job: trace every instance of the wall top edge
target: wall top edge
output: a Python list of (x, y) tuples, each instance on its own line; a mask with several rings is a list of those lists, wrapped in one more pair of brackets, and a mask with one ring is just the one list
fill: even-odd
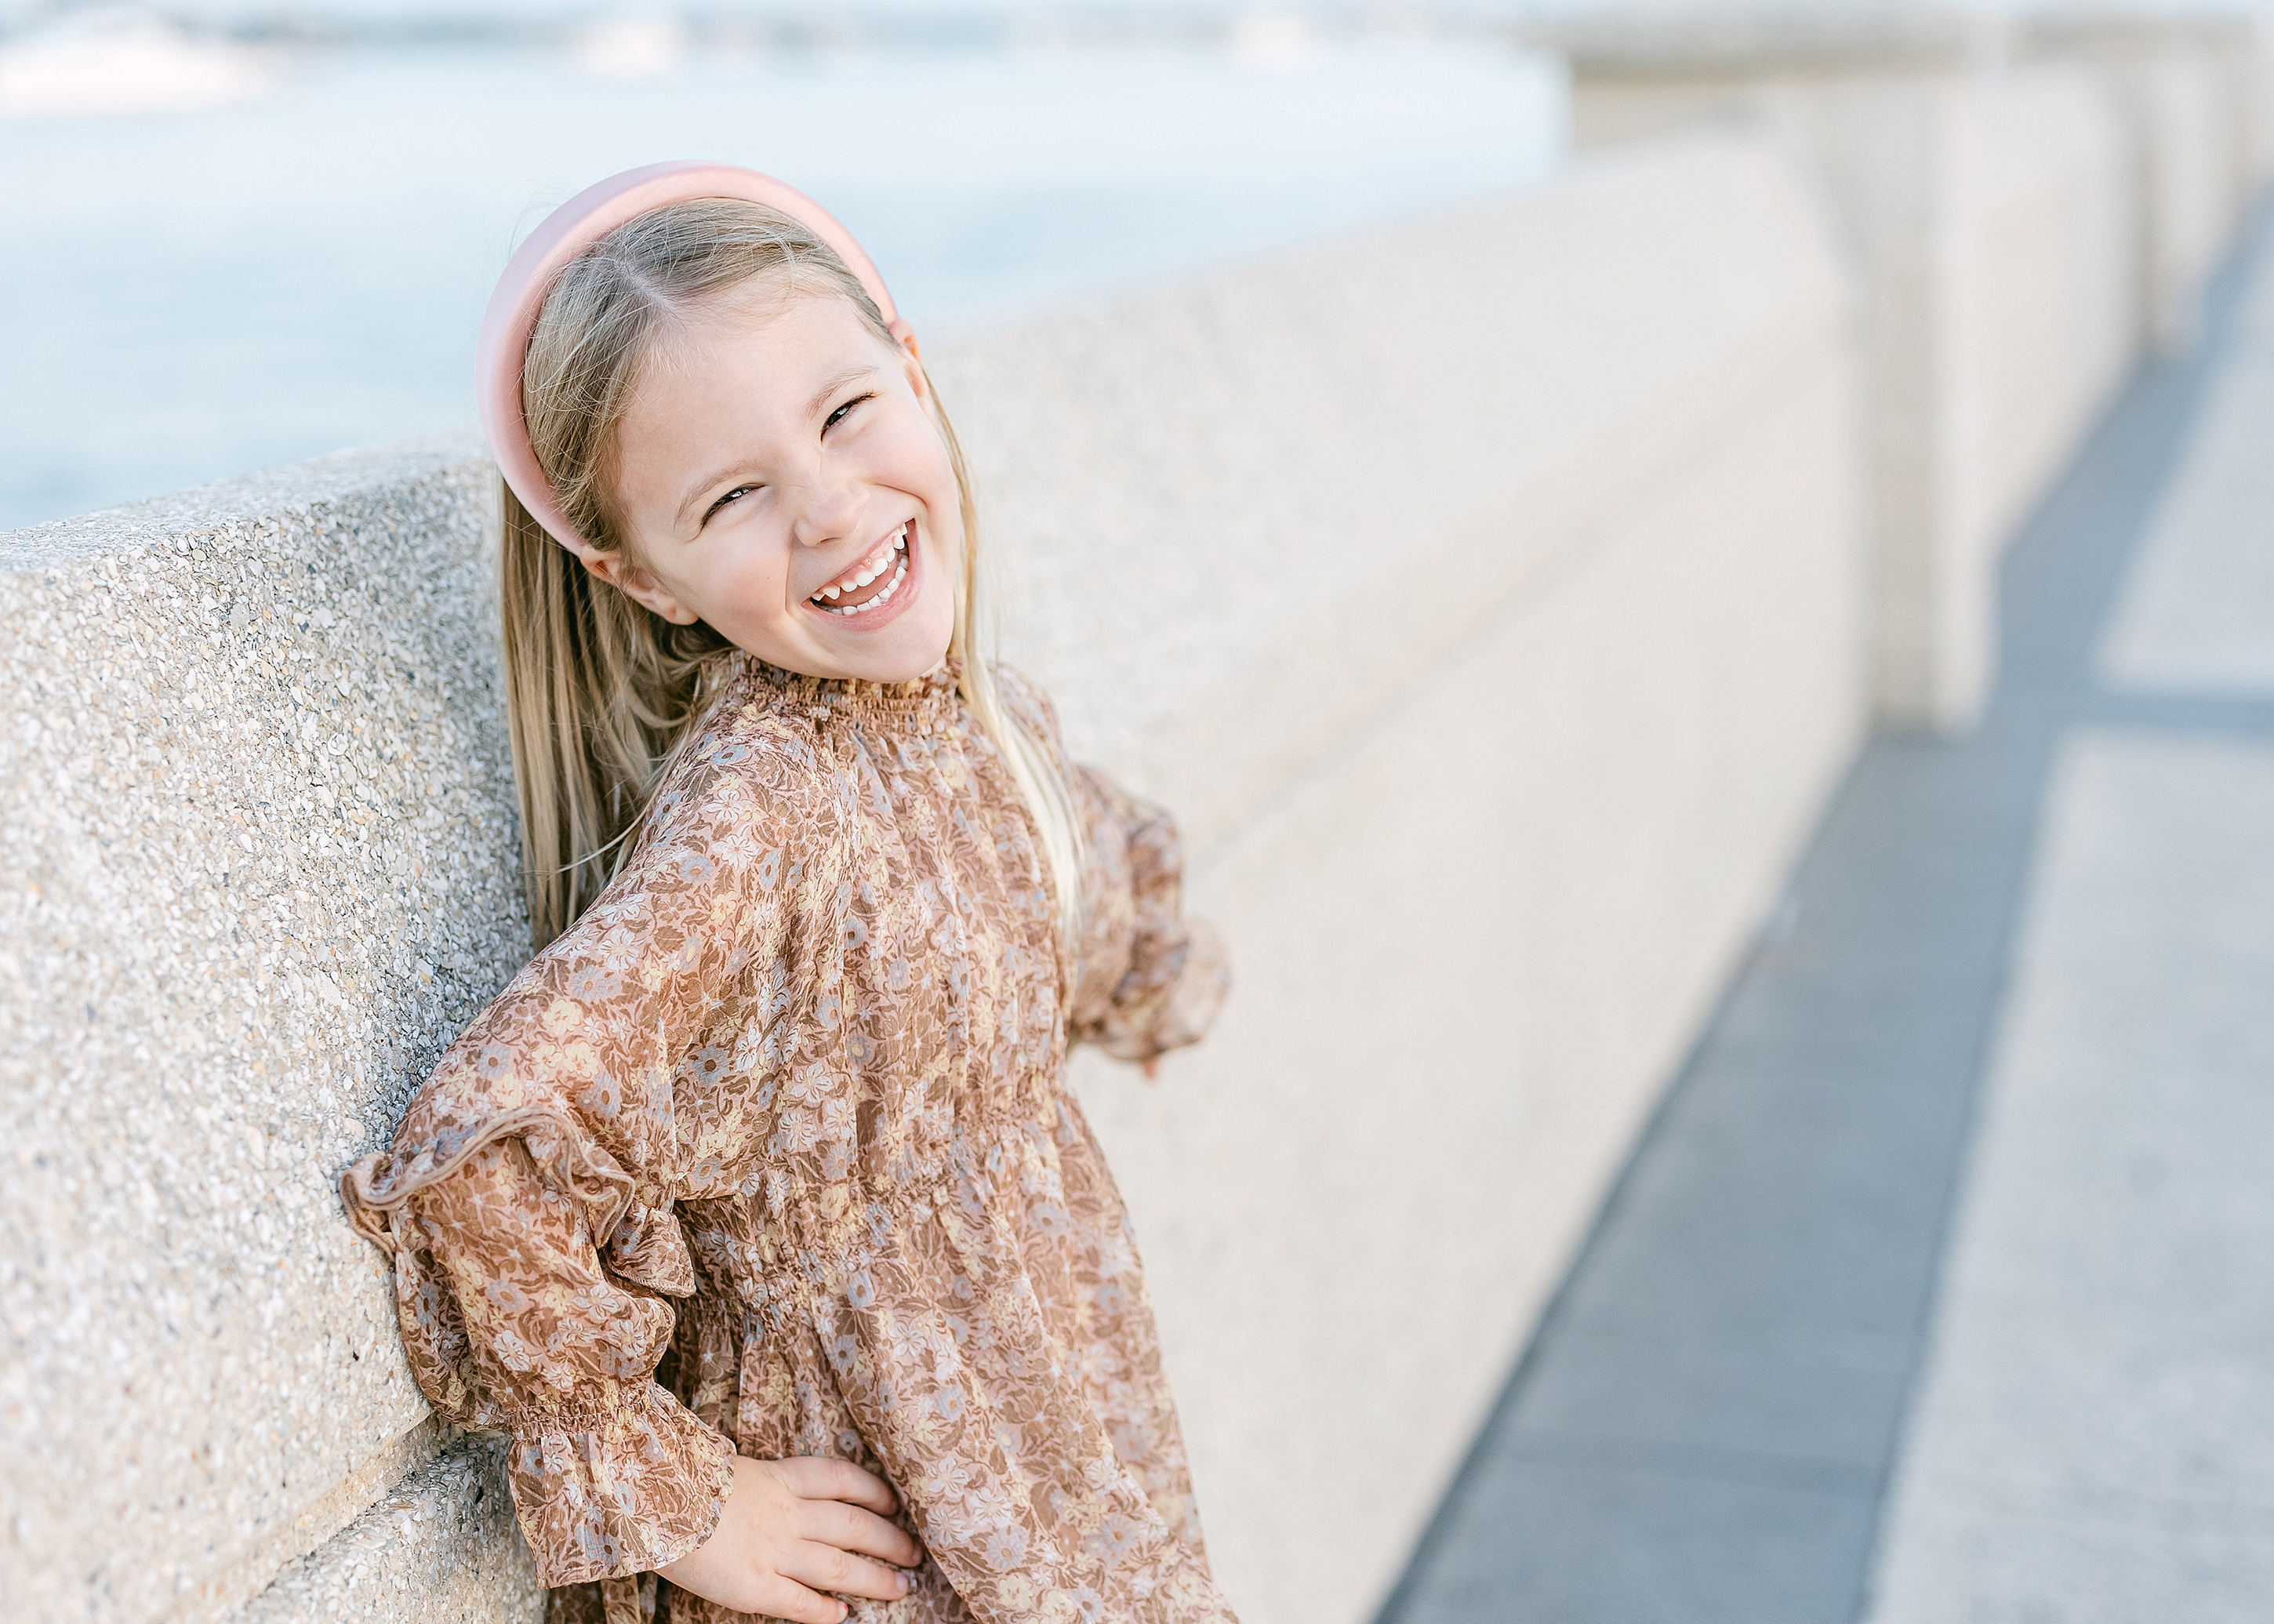
[(0, 575), (25, 574), (211, 533), (218, 529), (303, 515), (320, 504), (344, 500), (438, 477), (487, 459), (486, 450), (477, 430), (463, 427), (399, 440), (352, 447), (80, 515), (0, 533)]
[(1585, 79), (1661, 79), (1775, 71), (1887, 73), (1962, 71), (1993, 64), (2037, 50), (2118, 48), (2147, 52), (2256, 42), (2263, 31), (2255, 18), (2230, 12), (2152, 12), (2084, 7), (2028, 16), (1935, 7), (1805, 11), (1781, 6), (1675, 11), (1638, 4), (1526, 27), (1527, 41), (1562, 55)]
[[(306, 513), (321, 503), (376, 496), (476, 465), (487, 467), (488, 452), (478, 429), (470, 425), (401, 440), (364, 444), (103, 509), (0, 533), (0, 577), (33, 573)], [(1518, 198), (1558, 189), (1552, 181), (1441, 206), (1395, 222), (1346, 229), (1305, 242), (1236, 257), (1135, 288), (1124, 288), (951, 327), (936, 342), (944, 360), (966, 349), (983, 349), (1020, 330), (1090, 322), (1116, 312), (1153, 305), (1179, 305), (1247, 277), (1377, 251), (1383, 237), (1428, 223), (1450, 224), (1496, 214)], [(1743, 148), (1743, 137), (1692, 132), (1649, 145), (1653, 152), (1582, 156), (1570, 164), (1560, 184), (1583, 186), (1598, 175), (1690, 151)]]
[(1498, 214), (1517, 201), (1553, 189), (1577, 167), (1577, 154), (1547, 176), (1367, 220), (1324, 228), (1291, 241), (1231, 252), (1202, 262), (1093, 288), (1080, 289), (928, 322), (921, 335), (930, 366), (935, 350), (944, 355), (988, 345), (1017, 335), (1065, 324), (1085, 324), (1131, 312), (1183, 304), (1243, 280), (1377, 252), (1387, 237)]
[(2262, 18), (2240, 10), (2165, 12), (2082, 6), (2036, 14), (2025, 19), (2026, 36), (2030, 42), (2047, 49), (2122, 48), (2146, 52), (2172, 48), (2261, 48), (2268, 38), (2268, 26)]

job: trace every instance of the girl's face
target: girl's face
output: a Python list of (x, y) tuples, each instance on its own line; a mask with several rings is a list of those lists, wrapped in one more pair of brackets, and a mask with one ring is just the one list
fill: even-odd
[(780, 667), (810, 676), (900, 682), (937, 667), (949, 647), (964, 544), (958, 487), (922, 373), (913, 353), (880, 340), (841, 297), (789, 297), (764, 285), (697, 314), (644, 369), (619, 429), (616, 499), (629, 547), (586, 560), (594, 574), (674, 623), (704, 622), (739, 647)]

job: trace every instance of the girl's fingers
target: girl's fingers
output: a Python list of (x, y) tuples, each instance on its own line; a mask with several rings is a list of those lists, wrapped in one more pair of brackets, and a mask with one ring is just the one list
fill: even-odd
[(905, 1530), (857, 1506), (834, 1502), (814, 1502), (807, 1507), (801, 1532), (808, 1538), (849, 1552), (869, 1555), (900, 1567), (913, 1567), (922, 1560), (922, 1548)]
[(817, 1590), (826, 1590), (885, 1601), (896, 1600), (907, 1593), (907, 1583), (902, 1575), (894, 1568), (823, 1543), (808, 1539), (798, 1545), (779, 1570), (782, 1575)]
[(897, 1509), (897, 1501), (890, 1486), (876, 1477), (847, 1462), (817, 1457), (787, 1457), (779, 1462), (785, 1484), (802, 1499), (847, 1501), (887, 1516)]
[(824, 1595), (779, 1575), (769, 1576), (752, 1600), (752, 1609), (766, 1617), (791, 1620), (794, 1624), (841, 1624), (848, 1611), (845, 1605), (832, 1596)]

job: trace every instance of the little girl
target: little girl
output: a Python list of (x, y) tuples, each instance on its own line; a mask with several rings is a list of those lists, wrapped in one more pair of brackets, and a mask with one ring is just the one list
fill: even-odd
[(1182, 1445), (1125, 1208), (1064, 1075), (1073, 1041), (1143, 1064), (1202, 1034), (1227, 985), (1214, 938), (1179, 915), (1179, 846), (1171, 820), (1064, 758), (1048, 702), (976, 650), (976, 535), (961, 455), (906, 326), (858, 244), (809, 199), (761, 175), (674, 163), (618, 176), (568, 203), (516, 255), (491, 305), (479, 352), (484, 420), (503, 477), (503, 646), (537, 956), (446, 1056), (383, 1154), (343, 1179), (353, 1222), (393, 1255), (404, 1338), (421, 1387), (452, 1422), (511, 1432), (511, 1488), (556, 1620), (719, 1624), (753, 1614), (824, 1624), (864, 1620), (1231, 1620), (1205, 1560)]

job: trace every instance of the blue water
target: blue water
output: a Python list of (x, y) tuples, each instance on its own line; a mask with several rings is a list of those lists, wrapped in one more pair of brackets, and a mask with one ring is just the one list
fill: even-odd
[(1211, 262), (1532, 182), (1558, 162), (1563, 115), (1558, 77), (1540, 62), (1485, 45), (1345, 41), (1266, 72), (1205, 49), (974, 51), (697, 59), (654, 79), (593, 78), (561, 51), (471, 46), (304, 51), (279, 87), (260, 99), (203, 113), (57, 117), (0, 124), (0, 529), (57, 517), (352, 444), (424, 432), (471, 418), (470, 340), (493, 279), (515, 239), (553, 204), (606, 172), (667, 156), (716, 156), (777, 172), (825, 200), (863, 240), (919, 328), (998, 321), (1020, 309), (1174, 277)]

